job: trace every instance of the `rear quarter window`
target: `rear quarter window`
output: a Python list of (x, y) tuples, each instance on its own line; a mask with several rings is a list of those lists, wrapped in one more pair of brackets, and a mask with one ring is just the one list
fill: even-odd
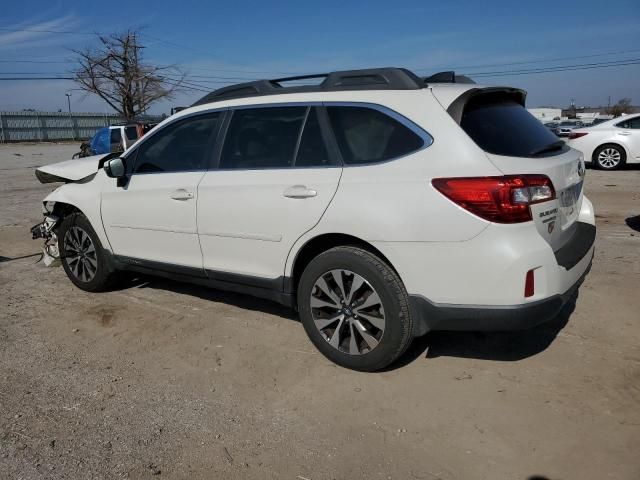
[[(559, 139), (519, 103), (514, 100), (494, 95), (479, 95), (468, 101), (464, 108), (460, 122), (460, 126), (474, 141), (480, 148), (489, 153), (506, 156), (525, 157), (536, 156), (539, 152), (544, 151), (551, 145), (558, 144)], [(558, 146), (557, 151), (563, 150), (562, 146)]]
[(328, 106), (327, 110), (336, 139), (345, 164), (352, 165), (376, 163), (386, 161), (412, 153), (423, 147), (425, 143), (423, 139), (409, 128), (393, 118), (373, 108), (352, 106)]

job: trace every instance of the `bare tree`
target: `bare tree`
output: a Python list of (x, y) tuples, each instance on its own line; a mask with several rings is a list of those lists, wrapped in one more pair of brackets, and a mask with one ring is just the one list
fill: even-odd
[(137, 116), (146, 112), (151, 104), (163, 98), (169, 99), (179, 90), (185, 78), (185, 74), (175, 66), (160, 67), (142, 63), (142, 46), (138, 44), (136, 31), (128, 31), (121, 34), (115, 34), (108, 36), (97, 35), (100, 43), (97, 48), (88, 48), (84, 50), (74, 50), (79, 66), (73, 73), (74, 79), (79, 85), (81, 89), (99, 96), (128, 121), (132, 120)]
[(620, 116), (625, 113), (632, 113), (633, 109), (631, 105), (631, 98), (621, 98), (616, 104), (612, 106), (607, 109), (607, 113), (616, 117)]

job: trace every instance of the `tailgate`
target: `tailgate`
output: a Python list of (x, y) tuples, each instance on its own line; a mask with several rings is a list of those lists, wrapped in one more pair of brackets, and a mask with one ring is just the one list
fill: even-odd
[(570, 148), (524, 108), (525, 95), (522, 91), (499, 87), (470, 89), (449, 105), (447, 110), (465, 132), (485, 153), (491, 162), (505, 175), (521, 175), (532, 174), (545, 175), (551, 180), (556, 194), (553, 200), (537, 203), (530, 206), (534, 224), (538, 232), (556, 251), (569, 241), (574, 233), (581, 206), (583, 196), (584, 162), (581, 153)]
[(573, 236), (582, 203), (584, 178), (584, 163), (581, 155), (577, 150), (570, 149), (563, 154), (543, 158), (528, 158), (510, 157), (488, 154), (491, 161), (506, 175), (515, 174), (543, 174), (551, 178), (556, 194), (556, 199), (545, 202), (531, 205), (531, 213), (538, 232), (552, 247), (554, 251), (558, 250)]

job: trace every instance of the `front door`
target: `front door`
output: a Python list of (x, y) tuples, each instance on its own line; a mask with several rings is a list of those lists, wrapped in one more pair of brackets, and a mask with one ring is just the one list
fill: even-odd
[(330, 155), (316, 108), (303, 106), (239, 108), (233, 112), (220, 157), (219, 168), (206, 173), (198, 188), (198, 229), (205, 268), (211, 277), (223, 272), (241, 275), (242, 281), (260, 286), (277, 286), (283, 275), (287, 256), (296, 240), (318, 223), (336, 191), (342, 170), (334, 155)]
[(196, 211), (198, 184), (203, 177), (208, 166), (212, 151), (212, 144), (218, 129), (222, 113), (212, 113), (193, 116), (170, 123), (143, 140), (125, 159), (129, 178), (125, 185), (119, 186), (115, 180), (106, 187), (102, 194), (102, 220), (114, 254), (125, 257), (156, 262), (166, 265), (192, 267), (202, 270), (202, 257), (197, 234)]

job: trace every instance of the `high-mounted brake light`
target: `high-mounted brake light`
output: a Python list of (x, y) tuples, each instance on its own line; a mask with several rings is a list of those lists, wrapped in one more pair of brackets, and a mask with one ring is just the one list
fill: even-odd
[(518, 223), (532, 220), (530, 205), (555, 199), (555, 192), (552, 182), (546, 175), (517, 175), (515, 176), (478, 177), (466, 178), (438, 178), (432, 180), (433, 186), (445, 196), (461, 207), (480, 217), (495, 223)]
[(575, 139), (588, 135), (588, 132), (571, 132), (568, 137), (570, 139)]

